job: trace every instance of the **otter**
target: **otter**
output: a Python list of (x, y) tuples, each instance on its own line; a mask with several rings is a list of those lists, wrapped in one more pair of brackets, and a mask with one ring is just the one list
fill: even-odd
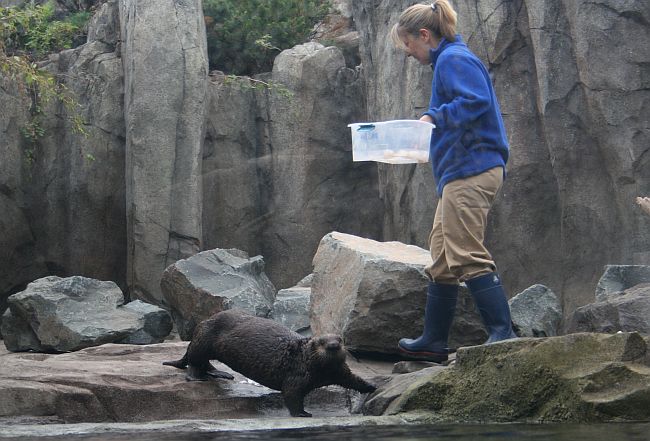
[(216, 369), (209, 360), (218, 360), (237, 372), (271, 389), (281, 391), (286, 406), (293, 417), (311, 417), (304, 409), (304, 398), (311, 390), (328, 385), (338, 385), (364, 393), (376, 391), (376, 387), (351, 372), (345, 360), (346, 354), (340, 336), (331, 334), (307, 338), (270, 319), (253, 316), (235, 309), (220, 312), (199, 323), (194, 331), (192, 339), (183, 358), (162, 363), (182, 369), (187, 368), (186, 381), (207, 381), (209, 377), (233, 379), (232, 374)]

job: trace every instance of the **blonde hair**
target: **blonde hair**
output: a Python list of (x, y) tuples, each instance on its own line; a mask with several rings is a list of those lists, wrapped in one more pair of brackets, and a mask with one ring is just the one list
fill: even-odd
[(451, 41), (455, 40), (456, 32), (457, 14), (448, 0), (435, 0), (431, 4), (416, 4), (409, 7), (401, 14), (397, 22), (391, 30), (391, 39), (396, 46), (404, 49), (404, 44), (399, 35), (409, 34), (415, 36), (419, 35), (419, 29), (428, 29), (435, 37), (439, 38), (443, 37)]

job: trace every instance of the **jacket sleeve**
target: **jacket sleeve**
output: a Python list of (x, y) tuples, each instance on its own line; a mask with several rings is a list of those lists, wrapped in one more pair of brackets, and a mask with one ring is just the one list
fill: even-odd
[(445, 60), (440, 60), (436, 67), (434, 84), (437, 89), (437, 97), (451, 97), (451, 101), (436, 107), (431, 102), (429, 110), (423, 113), (430, 116), (438, 129), (452, 128), (461, 128), (466, 127), (487, 111), (491, 105), (491, 94), (488, 82), (489, 78), (479, 60), (475, 60), (469, 57), (454, 55)]

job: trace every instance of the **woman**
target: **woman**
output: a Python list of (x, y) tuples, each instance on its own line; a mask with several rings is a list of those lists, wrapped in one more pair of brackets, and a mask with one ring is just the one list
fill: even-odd
[(448, 0), (438, 0), (431, 4), (412, 5), (403, 12), (391, 32), (394, 43), (422, 64), (432, 66), (434, 71), (430, 104), (429, 108), (420, 119), (435, 124), (430, 149), (430, 155), (439, 198), (429, 242), (433, 263), (426, 271), (430, 279), (426, 303), (424, 332), (416, 339), (401, 339), (398, 344), (401, 351), (412, 357), (438, 362), (447, 360), (449, 351), (447, 345), (448, 335), (454, 316), (459, 282), (465, 282), (471, 292), (489, 334), (487, 344), (516, 337), (512, 329), (508, 303), (493, 258), (483, 244), (488, 212), (503, 181), (509, 152), (508, 144), (498, 104), (487, 69), (456, 34), (456, 13)]

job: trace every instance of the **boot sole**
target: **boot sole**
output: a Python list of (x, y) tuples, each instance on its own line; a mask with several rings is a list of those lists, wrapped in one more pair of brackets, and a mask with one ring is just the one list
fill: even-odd
[(414, 352), (406, 350), (398, 345), (398, 347), (401, 353), (408, 356), (417, 361), (428, 361), (438, 363), (444, 362), (448, 360), (448, 354), (435, 353), (431, 352)]

